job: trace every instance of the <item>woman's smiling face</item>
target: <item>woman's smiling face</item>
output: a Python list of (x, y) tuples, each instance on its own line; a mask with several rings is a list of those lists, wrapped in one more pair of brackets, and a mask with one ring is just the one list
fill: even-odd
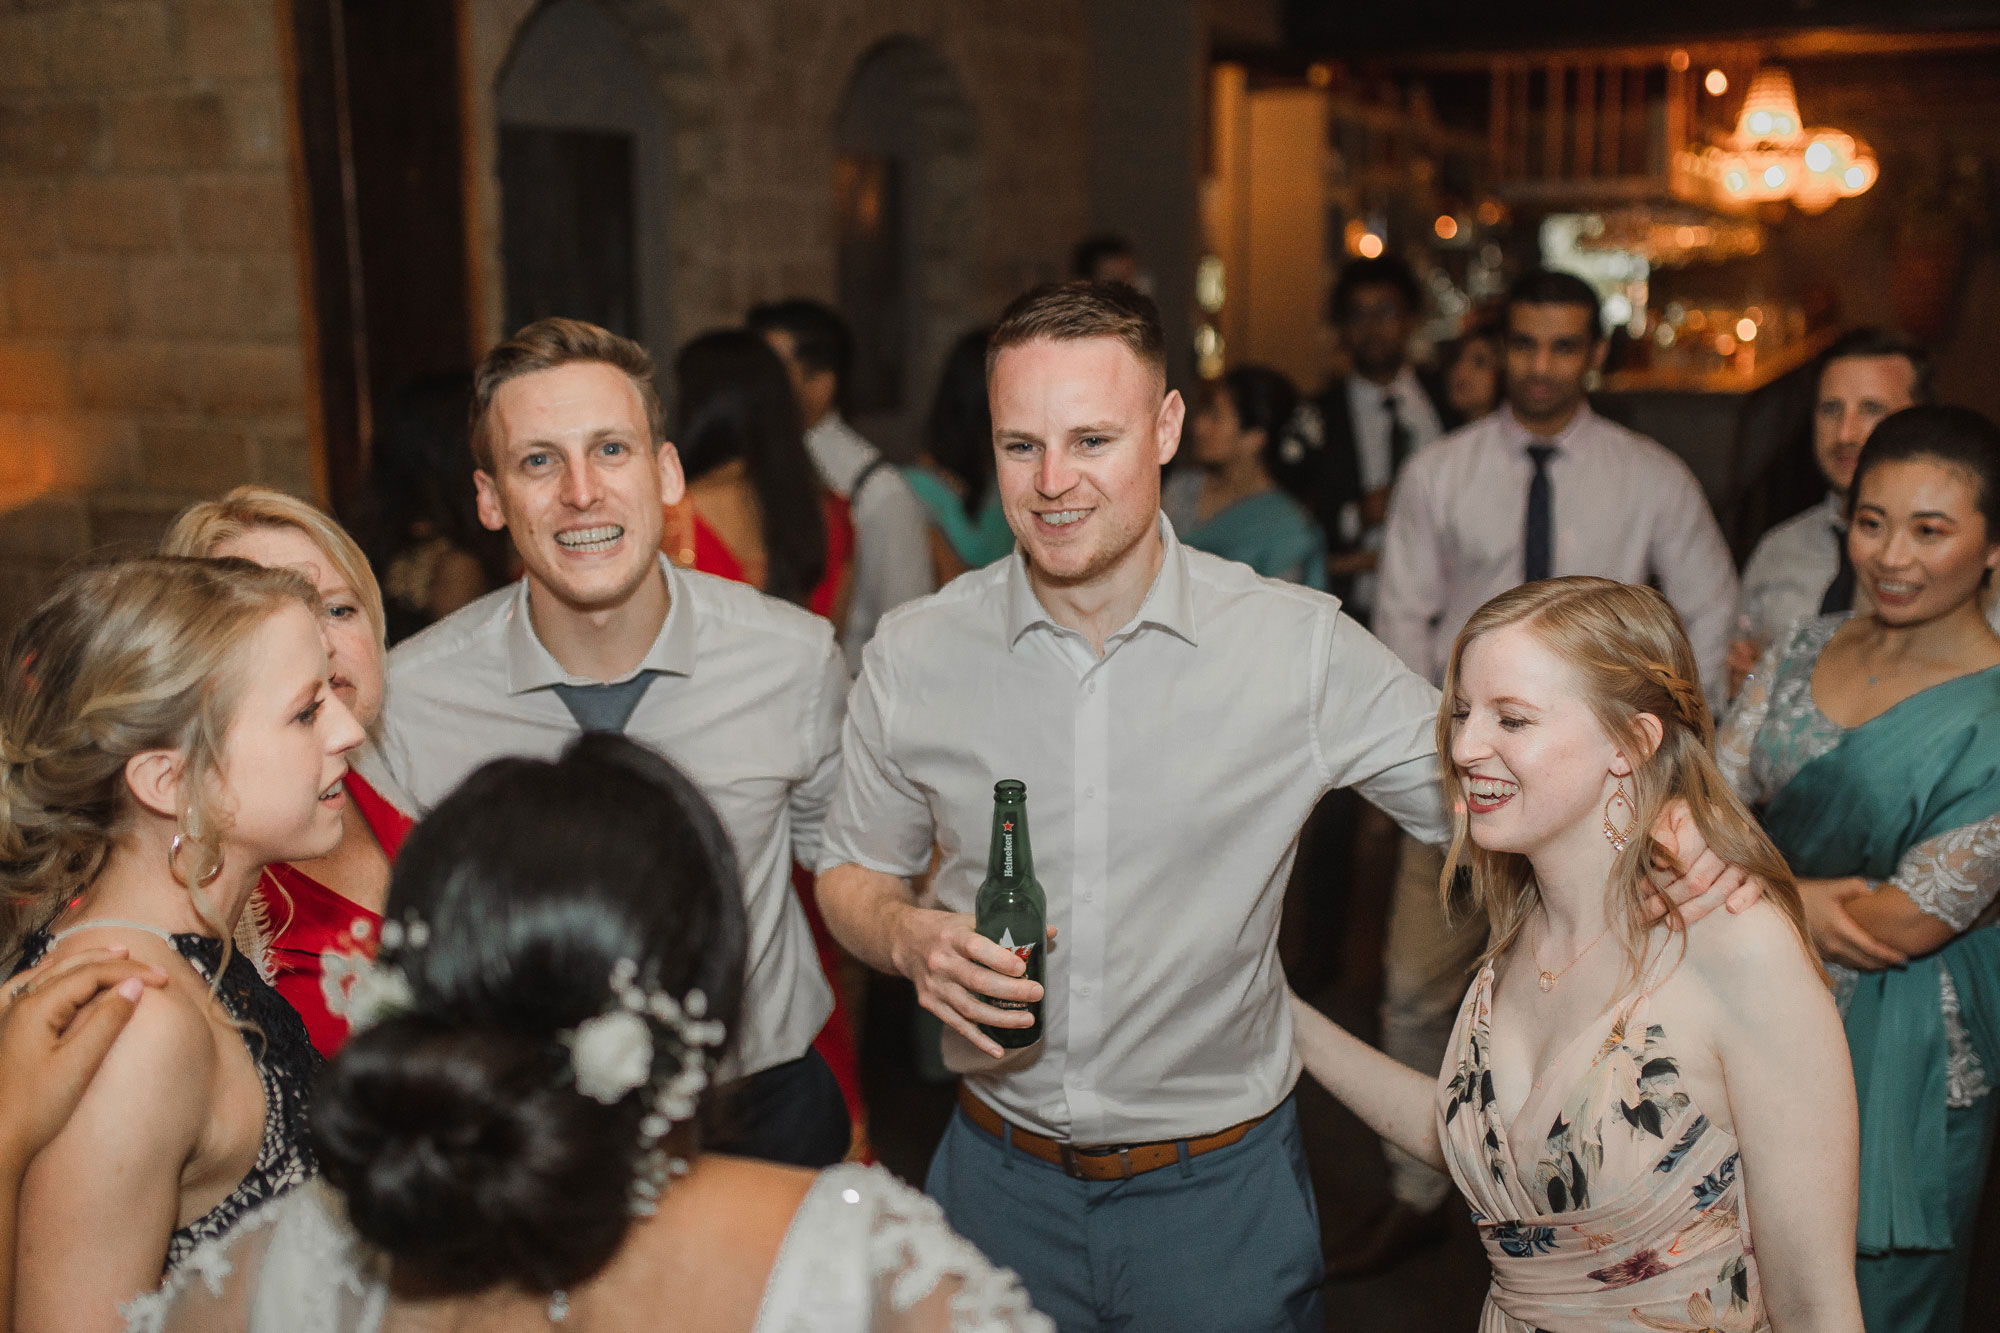
[(1529, 855), (1576, 835), (1580, 828), (1595, 837), (1601, 808), (1614, 789), (1619, 770), (1629, 772), (1617, 747), (1605, 733), (1572, 669), (1528, 628), (1518, 624), (1497, 628), (1470, 641), (1462, 652), (1453, 700), (1450, 757), (1468, 813), (1470, 836), (1482, 850)]

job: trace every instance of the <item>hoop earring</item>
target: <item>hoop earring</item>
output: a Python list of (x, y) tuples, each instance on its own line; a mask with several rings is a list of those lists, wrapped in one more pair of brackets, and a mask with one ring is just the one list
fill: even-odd
[[(1631, 799), (1626, 796), (1621, 777), (1614, 792), (1607, 800), (1604, 811), (1603, 833), (1616, 851), (1622, 853), (1628, 845), (1637, 822), (1637, 810)], [(1612, 806), (1622, 802), (1630, 814), (1622, 831), (1612, 820)]]
[(178, 858), (184, 846), (191, 840), (181, 833), (177, 832), (173, 836), (170, 844), (168, 862), (170, 872), (176, 880), (193, 889), (203, 889), (217, 878), (222, 867), (219, 863), (209, 868), (192, 886), (182, 877), (177, 867)]

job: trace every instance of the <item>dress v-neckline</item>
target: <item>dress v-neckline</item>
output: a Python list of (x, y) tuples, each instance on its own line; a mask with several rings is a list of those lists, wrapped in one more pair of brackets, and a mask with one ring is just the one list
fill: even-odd
[[(1486, 1113), (1487, 1123), (1507, 1167), (1507, 1188), (1523, 1211), (1539, 1215), (1544, 1206), (1534, 1198), (1529, 1185), (1541, 1161), (1539, 1145), (1534, 1159), (1525, 1170), (1517, 1155), (1516, 1139), (1531, 1110), (1544, 1105), (1555, 1092), (1553, 1075), (1562, 1070), (1583, 1040), (1596, 1034), (1600, 1046), (1621, 1020), (1628, 1022), (1651, 992), (1643, 991), (1612, 1004), (1563, 1043), (1538, 1072), (1521, 1105), (1509, 1116), (1502, 1112), (1497, 1097)], [(1495, 975), (1490, 962), (1482, 967), (1477, 983), (1480, 993), (1477, 1002), (1484, 1006), (1488, 1061), (1493, 1060), (1494, 995)], [(1546, 1135), (1530, 1135), (1531, 1141), (1538, 1145), (1545, 1141)], [(1574, 1082), (1563, 1086), (1565, 1096)], [(1601, 1048), (1597, 1058), (1601, 1060), (1606, 1053)]]

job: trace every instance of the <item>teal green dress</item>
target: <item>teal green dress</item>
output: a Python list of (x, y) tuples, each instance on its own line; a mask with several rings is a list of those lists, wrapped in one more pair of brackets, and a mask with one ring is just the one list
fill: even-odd
[(982, 568), (1012, 553), (1015, 538), (1006, 521), (996, 489), (990, 487), (976, 517), (968, 517), (962, 500), (942, 478), (925, 466), (908, 466), (903, 469), (907, 481), (929, 511), (931, 519), (968, 569)]
[(1327, 590), (1326, 545), (1322, 532), (1308, 511), (1283, 491), (1274, 488), (1240, 500), (1204, 521), (1197, 519), (1202, 475), (1191, 469), (1172, 475), (1163, 489), (1162, 504), (1178, 538), (1188, 546), (1248, 565), (1260, 575)]
[(2000, 1085), (2000, 929), (1994, 925), (2000, 888), (2000, 667), (1974, 673), (1922, 691), (1861, 726), (1844, 729), (1820, 712), (1809, 687), (1816, 662), (1844, 616), (1804, 620), (1766, 654), (1718, 741), (1718, 761), (1740, 797), (1764, 808), (1764, 827), (1799, 877), (1889, 880), (1923, 910), (1958, 932), (1945, 947), (1901, 966), (1865, 973), (1833, 968), (1853, 1063), (1861, 1118), (1860, 1203), (1856, 1270), (1868, 1333), (1960, 1333), (1972, 1240)]

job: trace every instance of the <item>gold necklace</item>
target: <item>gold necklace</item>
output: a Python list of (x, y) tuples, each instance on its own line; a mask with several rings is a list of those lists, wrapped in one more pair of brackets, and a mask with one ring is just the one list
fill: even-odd
[(1560, 970), (1552, 973), (1540, 965), (1538, 945), (1531, 945), (1531, 954), (1538, 972), (1538, 982), (1541, 992), (1546, 993), (1552, 991), (1560, 978), (1570, 970), (1606, 936), (1611, 928), (1611, 923), (1607, 923), (1606, 927), (1595, 937)]

